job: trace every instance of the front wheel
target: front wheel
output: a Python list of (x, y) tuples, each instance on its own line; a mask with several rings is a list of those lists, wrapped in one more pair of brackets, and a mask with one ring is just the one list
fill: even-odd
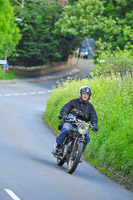
[(67, 166), (67, 172), (70, 174), (72, 174), (75, 170), (77, 167), (81, 157), (84, 147), (84, 143), (82, 142), (78, 143), (80, 142), (77, 142), (74, 153), (72, 153), (74, 154), (70, 156)]

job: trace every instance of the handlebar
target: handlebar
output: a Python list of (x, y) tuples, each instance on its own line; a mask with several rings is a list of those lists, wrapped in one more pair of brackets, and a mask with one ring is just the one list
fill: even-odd
[[(66, 122), (73, 122), (77, 123), (78, 122), (82, 123), (86, 123), (86, 122), (79, 119), (75, 117), (76, 118), (70, 118), (63, 120)], [(97, 132), (92, 125), (87, 123), (91, 129), (95, 132)], [(61, 116), (59, 116), (59, 119), (63, 119), (63, 117)]]
[(89, 124), (90, 128), (95, 132), (97, 132), (92, 125)]

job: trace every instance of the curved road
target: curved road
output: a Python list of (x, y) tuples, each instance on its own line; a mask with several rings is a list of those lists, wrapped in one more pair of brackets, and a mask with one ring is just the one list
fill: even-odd
[(133, 199), (133, 194), (108, 178), (99, 172), (85, 161), (80, 164), (74, 174), (71, 175), (66, 172), (66, 164), (62, 167), (57, 166), (55, 158), (52, 156), (51, 152), (55, 139), (55, 134), (43, 121), (44, 110), (46, 106), (46, 102), (50, 94), (52, 87), (57, 82), (53, 81), (47, 81), (38, 83), (32, 82), (31, 83), (26, 80), (16, 84), (12, 84), (0, 85), (0, 200), (56, 200), (54, 199), (61, 200), (129, 200)]

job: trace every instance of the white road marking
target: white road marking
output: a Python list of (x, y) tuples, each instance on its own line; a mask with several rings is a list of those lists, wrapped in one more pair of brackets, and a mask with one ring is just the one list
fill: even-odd
[(28, 93), (21, 93), (21, 95), (28, 95)]
[(30, 92), (29, 94), (33, 95), (37, 93), (35, 92)]
[(6, 94), (3, 96), (11, 96), (11, 94)]
[(42, 91), (38, 92), (38, 94), (44, 94), (45, 92), (46, 91)]
[(15, 193), (11, 190), (7, 189), (4, 189), (13, 200), (19, 200), (21, 199), (17, 197)]
[(27, 92), (23, 93), (18, 93), (10, 94), (6, 94), (0, 95), (0, 97), (6, 96), (4, 97), (13, 96), (19, 96), (23, 95), (24, 96), (29, 95), (42, 94), (46, 93), (47, 91), (49, 93), (53, 90), (48, 90), (46, 91), (33, 92), (25, 93)]
[(21, 94), (18, 93), (16, 93), (12, 95), (16, 96), (19, 96)]

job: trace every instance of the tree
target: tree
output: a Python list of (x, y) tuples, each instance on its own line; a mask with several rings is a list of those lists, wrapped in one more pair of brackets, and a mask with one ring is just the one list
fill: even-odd
[(35, 0), (34, 1), (30, 0), (25, 0), (23, 10), (20, 6), (16, 7), (16, 14), (20, 19), (21, 17), (22, 21), (17, 23), (21, 31), (22, 36), (21, 40), (18, 45), (16, 50), (10, 58), (10, 63), (13, 64), (28, 66), (33, 66), (47, 64), (51, 62), (58, 61), (61, 56), (58, 52), (58, 48), (59, 44), (54, 35), (52, 31), (54, 27), (54, 22), (58, 16), (58, 14), (56, 17), (56, 13), (54, 9), (59, 9), (59, 5), (48, 4), (48, 2)]
[[(64, 12), (62, 14), (62, 18), (60, 18), (56, 24), (57, 28), (59, 29), (62, 34), (67, 35), (73, 35), (73, 36), (85, 38), (86, 37), (92, 37), (97, 40), (101, 38), (102, 43), (104, 42), (106, 48), (110, 47), (113, 51), (117, 47), (121, 47), (119, 48), (124, 49), (125, 45), (129, 42), (129, 46), (130, 46), (132, 38), (132, 29), (131, 25), (132, 13), (126, 13), (126, 17), (128, 18), (128, 25), (126, 25), (127, 20), (123, 21), (126, 19), (122, 18), (116, 18), (114, 14), (116, 13), (114, 12), (109, 12), (113, 14), (111, 15), (113, 16), (107, 14), (107, 8), (106, 6), (106, 11), (104, 6), (103, 1), (97, 0), (80, 0), (73, 2), (74, 1), (70, 1), (71, 5), (67, 6), (64, 8)], [(122, 17), (122, 13), (118, 15)], [(107, 1), (105, 2), (109, 2), (111, 1)], [(107, 3), (108, 7), (109, 3)], [(127, 0), (122, 0), (125, 1)]]
[(132, 11), (132, 7), (133, 1), (131, 0), (115, 0), (117, 1), (111, 0), (105, 0), (107, 1), (103, 1), (103, 4), (105, 8), (104, 13), (104, 15), (108, 16), (112, 16), (114, 20), (115, 19), (117, 18), (121, 19), (124, 19), (126, 16), (126, 14), (131, 12)]
[(10, 55), (11, 53), (15, 48), (20, 38), (19, 30), (16, 25), (15, 20), (13, 9), (9, 3), (9, 1), (7, 0), (0, 0), (0, 58), (2, 59)]
[(11, 4), (14, 5), (18, 5), (22, 8), (24, 8), (24, 6), (25, 0), (10, 0)]
[(111, 34), (118, 34), (119, 32), (116, 25), (115, 26), (115, 22), (111, 17), (109, 18), (103, 16), (104, 7), (101, 1), (97, 0), (83, 0), (85, 1), (79, 0), (76, 4), (72, 5), (66, 6), (64, 11), (62, 14), (62, 16), (56, 24), (64, 35), (67, 34), (75, 35), (76, 36), (80, 35), (83, 37), (92, 37), (96, 39), (98, 39), (100, 37), (104, 39), (105, 39), (105, 35), (109, 34), (108, 35), (108, 39)]
[(79, 1), (77, 0), (68, 0), (68, 3), (72, 5), (73, 5), (77, 2)]
[(41, 1), (35, 0), (25, 0), (24, 5), (24, 9), (16, 4), (15, 11), (17, 17), (23, 20), (17, 22), (19, 27), (21, 31), (22, 37), (16, 49), (12, 54), (10, 58), (9, 57), (10, 64), (22, 66), (35, 66), (47, 64), (56, 62), (61, 61), (66, 61), (72, 50), (76, 43), (77, 45), (78, 38), (76, 38), (71, 35), (64, 36), (63, 34), (56, 30), (55, 22), (59, 19), (62, 12), (62, 7), (60, 4), (56, 3), (49, 4), (47, 1), (39, 0)]
[(128, 48), (132, 48), (131, 43), (132, 45), (133, 35), (133, 22), (132, 24), (133, 14), (132, 7), (133, 1), (131, 0), (115, 0), (117, 1), (111, 0), (108, 0), (104, 1), (104, 7), (105, 7), (103, 15), (108, 17), (111, 16), (116, 22), (116, 23), (120, 30), (120, 32), (115, 41), (115, 46), (117, 46), (121, 49)]

